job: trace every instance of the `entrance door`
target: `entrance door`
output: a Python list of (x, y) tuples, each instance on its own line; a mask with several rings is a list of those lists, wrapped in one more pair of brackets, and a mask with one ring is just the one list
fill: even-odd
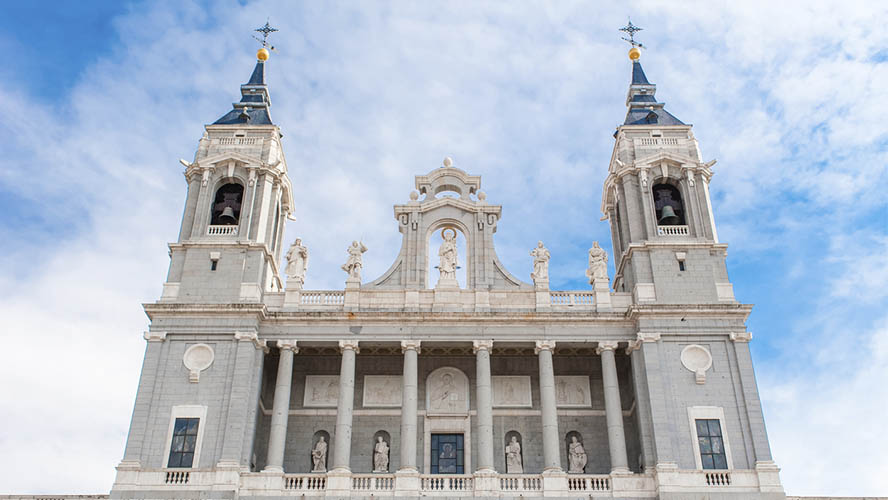
[(461, 434), (431, 434), (431, 474), (464, 474), (464, 436)]

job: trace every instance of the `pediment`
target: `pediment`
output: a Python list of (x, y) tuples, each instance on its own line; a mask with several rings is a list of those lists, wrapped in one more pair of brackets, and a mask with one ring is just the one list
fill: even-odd
[(262, 163), (257, 158), (245, 155), (236, 151), (226, 151), (221, 153), (206, 157), (199, 160), (200, 166), (204, 166), (211, 165), (215, 167), (220, 163), (233, 160), (246, 165), (258, 165)]
[(646, 157), (637, 159), (635, 162), (636, 167), (649, 166), (655, 166), (664, 162), (667, 162), (676, 166), (687, 165), (697, 165), (698, 161), (689, 156), (676, 153), (672, 151), (659, 151), (654, 154)]

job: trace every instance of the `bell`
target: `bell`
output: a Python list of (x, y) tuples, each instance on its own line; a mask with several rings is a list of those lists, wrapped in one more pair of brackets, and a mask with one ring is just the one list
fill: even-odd
[(219, 217), (219, 222), (224, 225), (233, 225), (237, 223), (237, 219), (235, 218), (233, 210), (231, 206), (226, 206)]
[(679, 217), (675, 213), (674, 208), (670, 205), (665, 205), (662, 209), (660, 218), (658, 221), (658, 225), (678, 225), (680, 221)]

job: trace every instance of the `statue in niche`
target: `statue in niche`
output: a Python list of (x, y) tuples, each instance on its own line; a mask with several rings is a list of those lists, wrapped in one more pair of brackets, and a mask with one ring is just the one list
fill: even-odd
[(609, 280), (608, 279), (607, 261), (608, 262), (607, 252), (599, 246), (598, 242), (594, 240), (593, 246), (589, 251), (589, 266), (586, 272), (586, 276), (590, 279), (590, 284), (599, 279)]
[(341, 267), (344, 271), (348, 273), (350, 280), (355, 280), (360, 281), (361, 277), (362, 261), (362, 254), (368, 250), (364, 244), (354, 240), (347, 251), (349, 255), (347, 262)]
[(298, 283), (299, 285), (303, 284), (309, 261), (309, 254), (307, 248), (303, 245), (301, 239), (297, 238), (291, 246), (286, 255), (287, 264), (286, 267), (286, 274), (288, 278), (288, 282)]
[(374, 453), (373, 458), (374, 472), (388, 472), (389, 466), (389, 447), (382, 436), (377, 436), (377, 441), (374, 446)]
[(587, 455), (582, 444), (576, 435), (571, 436), (571, 442), (569, 445), (569, 473), (584, 473), (587, 460)]
[(517, 474), (523, 473), (523, 467), (521, 453), (521, 446), (517, 439), (517, 436), (512, 435), (510, 441), (505, 447), (506, 461), (506, 472), (512, 474), (512, 473)]
[(550, 259), (550, 253), (544, 246), (542, 241), (539, 241), (537, 247), (532, 250), (530, 254), (534, 259), (533, 263), (534, 269), (530, 277), (535, 281), (548, 280), (548, 263)]
[(452, 228), (446, 228), (441, 232), (443, 240), (438, 252), (440, 260), (438, 268), (440, 272), (440, 280), (456, 280), (455, 274), (458, 267), (458, 258), (456, 240), (456, 231)]
[(312, 472), (326, 472), (326, 467), (327, 445), (324, 436), (319, 436), (318, 442), (316, 444), (311, 453), (313, 464)]

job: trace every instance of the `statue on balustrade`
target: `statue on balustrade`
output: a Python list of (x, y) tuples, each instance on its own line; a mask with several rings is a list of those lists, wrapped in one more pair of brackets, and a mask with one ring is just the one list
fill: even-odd
[(598, 242), (594, 240), (593, 246), (589, 251), (589, 266), (586, 272), (586, 275), (589, 279), (591, 284), (598, 279), (608, 280), (607, 262), (608, 262), (607, 252), (599, 246)]
[(286, 267), (286, 274), (288, 278), (288, 285), (293, 284), (303, 285), (309, 261), (309, 254), (307, 248), (303, 245), (301, 239), (297, 238), (291, 246), (286, 255), (287, 264)]
[(312, 472), (326, 472), (326, 467), (327, 445), (324, 436), (320, 436), (316, 444), (311, 453), (313, 464)]
[(542, 241), (539, 241), (537, 247), (532, 250), (530, 254), (534, 259), (533, 263), (534, 269), (530, 277), (535, 281), (548, 280), (548, 265), (550, 258), (550, 253), (544, 246)]
[(368, 250), (364, 244), (354, 240), (347, 251), (349, 255), (347, 262), (341, 267), (349, 276), (349, 280), (355, 280), (360, 281), (361, 277), (362, 261), (362, 254)]
[(373, 472), (388, 472), (389, 468), (389, 447), (382, 436), (377, 436), (377, 441), (374, 447), (373, 463), (374, 467)]
[(506, 472), (512, 474), (518, 474), (523, 473), (523, 466), (521, 454), (521, 446), (517, 439), (517, 436), (513, 435), (510, 441), (505, 447), (506, 459)]
[(446, 228), (441, 232), (443, 240), (438, 252), (440, 260), (439, 268), (441, 280), (456, 280), (455, 274), (458, 267), (458, 258), (456, 240), (456, 231), (452, 228)]
[(569, 473), (584, 473), (587, 462), (587, 455), (582, 444), (574, 434), (571, 438), (571, 442), (569, 446)]

